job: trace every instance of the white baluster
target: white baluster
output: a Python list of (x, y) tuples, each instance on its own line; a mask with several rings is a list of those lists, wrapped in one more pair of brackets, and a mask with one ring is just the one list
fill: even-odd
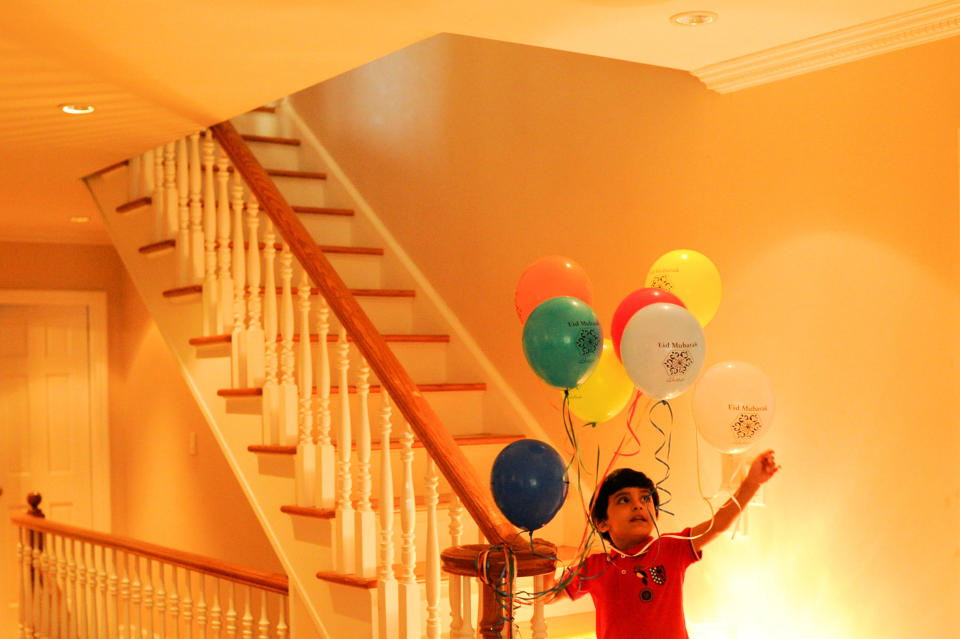
[(217, 334), (221, 334), (230, 330), (233, 325), (233, 304), (234, 286), (231, 269), (230, 231), (231, 221), (230, 207), (228, 191), (229, 173), (229, 160), (222, 151), (217, 161), (217, 244), (219, 308), (219, 313), (217, 317), (216, 330)]
[(243, 184), (238, 172), (235, 172), (231, 192), (231, 206), (233, 214), (232, 227), (232, 271), (234, 278), (233, 313), (231, 348), (232, 383), (234, 388), (246, 387), (246, 333), (244, 320), (246, 316), (246, 271), (243, 229)]
[[(116, 549), (110, 548), (108, 555), (106, 547), (103, 552), (105, 552), (104, 561), (108, 569), (108, 588), (109, 614), (106, 614), (108, 631), (105, 637), (114, 636), (119, 636), (119, 630), (121, 626), (121, 610), (119, 598), (119, 581)], [(106, 560), (109, 555), (109, 562)]]
[(164, 146), (164, 217), (165, 223), (163, 237), (169, 239), (178, 237), (179, 221), (177, 205), (178, 201), (177, 185), (176, 142), (170, 142)]
[(264, 306), (265, 376), (262, 399), (262, 444), (275, 445), (279, 443), (279, 385), (278, 371), (279, 365), (277, 347), (278, 326), (275, 269), (275, 236), (274, 227), (269, 217), (265, 219), (264, 232)]
[(267, 603), (268, 595), (268, 591), (264, 590), (260, 594), (261, 608), (260, 617), (258, 621), (258, 632), (257, 639), (269, 639), (269, 628), (270, 624), (268, 614)]
[[(533, 615), (531, 621), (531, 633), (532, 639), (546, 639), (548, 635), (547, 632), (547, 627), (545, 619), (544, 600), (541, 596), (534, 600), (533, 607)], [(544, 575), (533, 577), (534, 592), (543, 592), (544, 588)]]
[[(450, 635), (451, 639), (472, 639), (474, 635), (470, 617), (470, 578), (459, 575), (449, 574), (449, 595), (451, 611), (451, 624)], [(461, 545), (463, 530), (463, 508), (459, 498), (454, 495), (449, 510), (449, 530), (452, 546)]]
[(287, 600), (286, 598), (282, 598), (279, 607), (279, 616), (275, 635), (276, 639), (286, 639), (288, 636), (288, 628), (286, 621), (285, 604)]
[(146, 558), (144, 577), (143, 602), (144, 603), (143, 620), (146, 627), (148, 639), (153, 639), (154, 635), (154, 605), (153, 572), (152, 563), (151, 559)]
[(36, 576), (37, 581), (36, 586), (38, 593), (38, 604), (39, 616), (37, 625), (40, 630), (40, 637), (49, 637), (49, 582), (48, 567), (47, 542), (45, 533), (39, 532), (36, 534), (38, 539), (37, 548)]
[(247, 203), (248, 239), (247, 272), (248, 308), (248, 317), (246, 335), (246, 358), (247, 370), (246, 374), (247, 386), (254, 387), (262, 387), (264, 380), (264, 358), (265, 340), (262, 317), (261, 269), (259, 235), (259, 205), (252, 193)]
[[(118, 618), (123, 614), (124, 622), (118, 629), (118, 636), (127, 639), (131, 639), (132, 633), (131, 584), (130, 575), (129, 554), (121, 551), (120, 556), (123, 569), (123, 574), (120, 583), (120, 600), (119, 607)], [(121, 626), (123, 631), (119, 632)]]
[(28, 606), (27, 593), (29, 592), (27, 584), (29, 571), (26, 568), (24, 563), (27, 532), (23, 527), (18, 528), (17, 551), (17, 561), (19, 581), (18, 628), (18, 639), (26, 639), (27, 635), (32, 636), (32, 629), (28, 622)]
[(203, 208), (201, 199), (202, 189), (200, 154), (200, 142), (199, 133), (194, 133), (189, 136), (190, 153), (189, 164), (189, 211), (191, 282), (203, 282), (205, 274), (203, 224)]
[(381, 453), (379, 523), (380, 521), (379, 548), (378, 608), (379, 639), (395, 639), (398, 635), (398, 586), (393, 571), (394, 549), (393, 545), (394, 499), (390, 440), (392, 411), (389, 394), (383, 388), (381, 394), (380, 431)]
[(235, 638), (237, 635), (238, 628), (237, 624), (238, 614), (235, 607), (236, 601), (236, 584), (230, 581), (228, 591), (229, 595), (228, 604), (228, 608), (225, 616), (227, 637)]
[(140, 198), (140, 185), (139, 180), (142, 169), (140, 156), (133, 156), (128, 160), (127, 173), (127, 201), (129, 202)]
[(252, 591), (250, 586), (244, 587), (245, 593), (243, 608), (243, 614), (241, 620), (241, 635), (243, 639), (253, 639), (253, 616), (251, 611), (252, 595)]
[(218, 638), (221, 636), (222, 622), (222, 611), (220, 603), (220, 595), (221, 583), (219, 579), (214, 578), (214, 597), (211, 610), (210, 630), (213, 636)]
[(31, 530), (26, 530), (26, 545), (24, 553), (24, 560), (27, 619), (27, 638), (39, 636), (40, 632), (39, 620), (40, 616), (38, 593), (39, 593), (39, 578), (37, 562), (39, 552), (36, 547), (39, 534)]
[(338, 342), (339, 359), (338, 366), (340, 372), (339, 381), (340, 407), (340, 422), (337, 437), (337, 474), (338, 482), (336, 514), (336, 550), (335, 554), (338, 571), (342, 573), (353, 573), (356, 567), (355, 554), (355, 514), (351, 500), (352, 480), (350, 467), (352, 443), (348, 377), (349, 367), (349, 344), (347, 340), (346, 330), (341, 324)]
[(134, 632), (131, 632), (131, 636), (142, 637), (143, 631), (143, 614), (142, 603), (144, 595), (143, 590), (143, 585), (140, 579), (140, 557), (132, 554), (133, 575), (131, 597), (132, 610), (135, 621), (131, 621), (131, 627)]
[(412, 465), (414, 453), (412, 448), (414, 437), (408, 424), (401, 437), (402, 450), (401, 455), (403, 474), (401, 501), (401, 559), (402, 569), (399, 586), (400, 632), (400, 639), (419, 639), (419, 618), (419, 588), (416, 581), (415, 570), (416, 559), (415, 536), (416, 508)]
[(293, 257), (288, 243), (283, 243), (280, 259), (281, 297), (280, 308), (280, 330), (282, 338), (280, 363), (281, 373), (279, 401), (279, 430), (281, 437), (280, 444), (289, 446), (298, 444), (298, 412), (297, 389), (294, 376), (295, 363), (294, 350), (294, 318), (292, 288), (291, 283), (293, 270), (292, 265)]
[(47, 612), (48, 620), (47, 624), (49, 636), (59, 636), (60, 632), (59, 589), (59, 566), (57, 550), (57, 537), (53, 534), (47, 534), (48, 545), (44, 549), (47, 556), (47, 562), (46, 579), (44, 585), (48, 599)]
[(185, 577), (184, 582), (185, 591), (182, 603), (182, 609), (184, 624), (186, 639), (192, 639), (193, 633), (194, 603), (192, 597), (192, 573), (189, 569), (185, 569), (184, 573)]
[(158, 572), (157, 588), (155, 592), (155, 603), (159, 625), (159, 634), (161, 638), (166, 638), (166, 623), (167, 603), (165, 577), (165, 564), (159, 561), (157, 562)]
[(214, 171), (215, 159), (215, 147), (212, 137), (212, 132), (208, 129), (205, 133), (202, 145), (203, 162), (203, 240), (204, 258), (203, 305), (202, 329), (205, 336), (222, 332), (222, 327), (218, 325), (219, 295), (217, 284), (217, 265), (216, 242), (217, 225), (216, 212), (216, 197)]
[(153, 149), (145, 151), (141, 156), (140, 175), (141, 192), (140, 197), (154, 197), (156, 187), (155, 176), (155, 154)]
[(189, 171), (187, 139), (182, 137), (177, 143), (177, 159), (178, 229), (176, 239), (176, 247), (178, 282), (182, 285), (190, 284), (192, 280), (190, 241), (189, 181)]
[(165, 147), (161, 146), (154, 149), (154, 190), (151, 197), (152, 208), (154, 219), (155, 239), (160, 240), (166, 238), (165, 201), (165, 169), (164, 165)]
[(58, 625), (59, 631), (61, 636), (65, 637), (69, 636), (69, 627), (70, 611), (68, 573), (67, 556), (67, 537), (60, 537), (58, 556), (58, 566), (59, 578), (57, 590), (59, 617)]
[(317, 485), (316, 496), (317, 506), (323, 508), (332, 508), (335, 503), (336, 481), (336, 463), (335, 452), (330, 435), (332, 420), (330, 402), (331, 379), (328, 340), (330, 326), (329, 321), (329, 307), (322, 295), (319, 300), (319, 308), (317, 313), (318, 355), (316, 362), (317, 402), (316, 418), (318, 427), (317, 468)]
[(79, 615), (80, 607), (79, 597), (78, 568), (76, 560), (75, 547), (75, 543), (73, 539), (65, 540), (68, 564), (67, 575), (68, 582), (66, 588), (69, 604), (72, 611), (68, 621), (68, 637), (80, 637)]
[(441, 626), (439, 618), (439, 605), (441, 578), (439, 537), (437, 518), (437, 506), (439, 502), (438, 488), (439, 478), (434, 460), (429, 455), (427, 461), (426, 484), (427, 530), (426, 549), (426, 591), (427, 607), (426, 632), (428, 639), (439, 639), (441, 634)]
[(206, 598), (206, 586), (204, 573), (199, 573), (199, 585), (197, 609), (197, 622), (198, 636), (202, 639), (207, 638), (207, 628), (208, 618)]
[[(105, 616), (106, 610), (104, 605), (105, 601), (106, 577), (102, 562), (98, 562), (97, 558), (98, 552), (98, 547), (91, 544), (91, 562), (88, 577), (92, 589), (91, 596), (93, 603), (92, 609), (93, 621), (93, 625), (95, 636), (100, 637), (105, 636)], [(100, 554), (102, 560), (102, 547)]]
[(51, 559), (54, 572), (53, 580), (51, 584), (53, 604), (52, 611), (54, 616), (51, 636), (66, 636), (68, 632), (67, 621), (66, 595), (65, 588), (67, 581), (65, 547), (67, 538), (51, 535)]
[(172, 629), (173, 638), (179, 638), (180, 612), (178, 588), (178, 569), (176, 565), (171, 565), (172, 576), (170, 593), (168, 597), (169, 606), (168, 607)]
[(376, 577), (376, 519), (371, 504), (372, 480), (370, 467), (371, 447), (371, 430), (368, 403), (370, 388), (369, 381), (370, 369), (366, 359), (361, 356), (357, 387), (360, 412), (357, 436), (358, 492), (358, 504), (356, 516), (356, 574), (366, 578)]
[(88, 620), (87, 577), (87, 573), (85, 551), (86, 546), (84, 542), (74, 540), (74, 551), (76, 559), (77, 571), (77, 632), (77, 636), (82, 637), (91, 637)]
[(296, 494), (297, 504), (303, 506), (315, 506), (316, 468), (316, 435), (313, 422), (312, 399), (312, 369), (309, 314), (310, 308), (310, 281), (307, 273), (303, 270), (298, 288), (300, 319), (299, 368), (299, 420), (296, 471)]

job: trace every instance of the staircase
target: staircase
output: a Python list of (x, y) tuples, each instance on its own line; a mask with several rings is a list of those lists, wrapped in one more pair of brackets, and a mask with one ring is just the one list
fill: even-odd
[[(186, 381), (289, 577), (292, 637), (473, 637), (476, 586), (465, 576), (441, 580), (439, 550), (463, 544), (516, 542), (516, 532), (493, 507), (485, 488), (494, 456), (508, 443), (524, 436), (545, 437), (449, 312), (289, 106), (264, 107), (86, 178), (117, 250), (181, 367)], [(542, 606), (535, 606), (531, 637), (546, 637)], [(561, 608), (561, 613), (584, 616), (583, 601)]]

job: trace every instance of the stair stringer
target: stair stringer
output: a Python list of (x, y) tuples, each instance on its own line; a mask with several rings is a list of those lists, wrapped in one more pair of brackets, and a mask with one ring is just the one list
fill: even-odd
[(146, 258), (138, 252), (138, 248), (156, 239), (149, 204), (141, 210), (118, 214), (115, 208), (127, 200), (126, 169), (117, 169), (108, 173), (87, 178), (86, 184), (104, 217), (105, 225), (119, 255), (144, 302), (179, 365), (182, 375), (213, 435), (289, 578), (292, 615), (296, 598), (309, 617), (313, 628), (296, 628), (296, 637), (371, 637), (375, 622), (371, 614), (376, 608), (376, 591), (354, 588), (315, 579), (316, 570), (332, 568), (331, 546), (332, 526), (328, 520), (301, 521), (281, 512), (281, 505), (295, 502), (292, 476), (247, 451), (247, 446), (261, 438), (261, 419), (258, 410), (246, 414), (228, 412), (228, 403), (216, 393), (230, 379), (229, 358), (200, 356), (189, 343), (201, 324), (200, 303), (173, 303), (163, 298), (163, 291), (177, 287), (173, 257)]

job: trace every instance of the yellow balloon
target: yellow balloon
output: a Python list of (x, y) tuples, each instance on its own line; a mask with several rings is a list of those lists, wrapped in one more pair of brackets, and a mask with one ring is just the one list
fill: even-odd
[(603, 422), (611, 419), (621, 412), (629, 401), (635, 388), (619, 359), (614, 352), (612, 340), (604, 338), (602, 351), (597, 365), (587, 380), (569, 392), (569, 408), (574, 415), (588, 422)]
[(697, 319), (702, 326), (706, 326), (714, 316), (720, 304), (722, 289), (719, 272), (712, 262), (703, 254), (690, 250), (675, 250), (662, 255), (651, 267), (647, 275), (645, 286), (666, 290), (677, 296)]

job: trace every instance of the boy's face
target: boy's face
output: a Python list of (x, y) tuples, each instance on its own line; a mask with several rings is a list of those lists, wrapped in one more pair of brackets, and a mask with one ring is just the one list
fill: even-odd
[(641, 543), (652, 534), (657, 514), (655, 510), (652, 496), (649, 490), (637, 487), (626, 487), (615, 493), (608, 498), (607, 512), (607, 519), (597, 523), (597, 529), (601, 532), (608, 532), (612, 542), (618, 549), (624, 550)]

